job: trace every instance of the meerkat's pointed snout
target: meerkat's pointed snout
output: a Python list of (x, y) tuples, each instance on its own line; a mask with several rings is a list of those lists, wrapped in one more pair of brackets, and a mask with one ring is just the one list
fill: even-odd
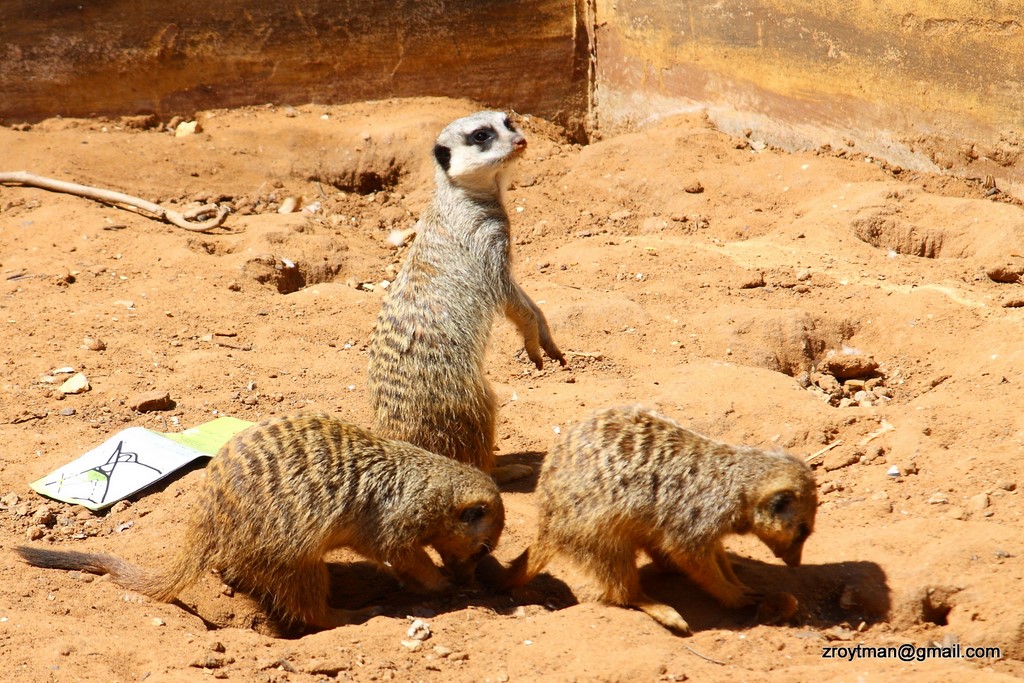
[(776, 553), (776, 556), (783, 560), (786, 565), (792, 567), (799, 566), (801, 562), (803, 545), (802, 541)]

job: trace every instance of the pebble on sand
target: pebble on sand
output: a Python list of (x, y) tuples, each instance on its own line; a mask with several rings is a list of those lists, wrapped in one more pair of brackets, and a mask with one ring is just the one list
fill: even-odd
[(133, 397), (128, 404), (129, 408), (138, 412), (148, 412), (172, 409), (175, 404), (167, 391), (154, 390), (141, 393)]
[(77, 394), (89, 391), (91, 387), (87, 378), (81, 373), (76, 373), (62, 384), (59, 388), (59, 391), (64, 394)]

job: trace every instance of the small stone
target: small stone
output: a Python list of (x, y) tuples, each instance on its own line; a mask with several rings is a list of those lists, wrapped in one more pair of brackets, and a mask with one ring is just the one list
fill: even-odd
[(992, 266), (986, 269), (986, 275), (995, 282), (1010, 284), (1018, 282), (1024, 272), (1022, 266), (1014, 264), (999, 264), (1001, 265)]
[(419, 641), (425, 641), (431, 637), (431, 632), (429, 624), (423, 620), (418, 618), (413, 620), (408, 629), (406, 634), (408, 638)]
[(32, 517), (34, 522), (47, 527), (52, 526), (56, 521), (56, 515), (53, 509), (46, 505), (42, 505), (34, 511)]
[(77, 394), (89, 391), (91, 387), (87, 378), (81, 373), (76, 373), (59, 387), (58, 391), (64, 394)]
[(887, 476), (895, 478), (900, 476), (900, 468), (893, 464), (887, 471)]
[(931, 495), (927, 501), (928, 504), (941, 505), (948, 504), (949, 500), (948, 496), (942, 493), (936, 493)]
[(312, 659), (303, 669), (304, 672), (315, 675), (331, 677), (332, 678), (337, 677), (340, 672), (350, 670), (352, 665), (347, 662), (332, 660)]
[(225, 646), (219, 641), (215, 641), (209, 644), (209, 648), (211, 651), (219, 653), (224, 653), (226, 650)]
[(293, 196), (289, 196), (282, 201), (277, 211), (280, 214), (286, 214), (293, 213), (298, 207), (298, 199)]
[(616, 222), (623, 221), (629, 219), (632, 215), (631, 211), (625, 210), (621, 210), (609, 214), (609, 219)]
[(169, 391), (154, 390), (138, 394), (127, 403), (129, 408), (138, 412), (148, 412), (166, 410), (172, 409), (175, 405), (174, 401), (170, 398)]
[(825, 471), (835, 471), (857, 463), (861, 457), (861, 453), (856, 451), (849, 452), (845, 452), (841, 449), (836, 449), (826, 454), (822, 461), (822, 466)]
[(1017, 486), (1015, 482), (1008, 480), (1001, 480), (995, 485), (1000, 489), (1007, 491), (1012, 491), (1016, 490)]
[(154, 626), (161, 627), (159, 626), (164, 626), (165, 624), (164, 620), (158, 617), (156, 617), (151, 620), (151, 624)]
[(433, 649), (436, 654), (440, 657), (443, 658), (447, 657), (452, 654), (452, 650), (442, 645), (436, 645)]
[(827, 357), (824, 362), (824, 368), (837, 379), (849, 379), (863, 377), (870, 375), (876, 371), (878, 363), (868, 355), (855, 353), (850, 354), (844, 353), (837, 353)]
[(810, 378), (813, 383), (831, 396), (836, 396), (841, 394), (841, 386), (836, 378), (829, 374), (821, 373), (811, 373)]
[(453, 653), (448, 657), (449, 661), (468, 661), (469, 657), (468, 653), (462, 652)]
[(201, 656), (188, 665), (194, 668), (209, 669), (220, 669), (229, 663), (227, 658), (221, 655), (209, 654)]
[(29, 540), (34, 541), (39, 540), (45, 536), (45, 531), (44, 527), (40, 526), (35, 526), (27, 530), (26, 535)]
[(801, 282), (805, 282), (811, 278), (811, 272), (807, 269), (802, 269), (796, 273), (796, 279)]
[(842, 486), (839, 482), (833, 481), (827, 481), (822, 483), (820, 487), (820, 491), (822, 494), (826, 494), (842, 490)]
[(1, 504), (7, 507), (12, 507), (17, 506), (20, 501), (20, 497), (15, 492), (11, 492), (0, 498), (0, 504)]
[(900, 467), (900, 471), (903, 476), (916, 475), (919, 471), (915, 461), (911, 461)]
[(683, 188), (686, 193), (695, 194), (699, 194), (704, 192), (704, 188), (699, 180), (694, 180), (688, 184)]
[(966, 513), (964, 509), (958, 506), (953, 506), (949, 508), (946, 514), (949, 518), (957, 520), (962, 520), (966, 518)]
[(183, 121), (174, 128), (174, 133), (175, 137), (183, 137), (201, 132), (202, 128), (198, 121), (191, 121), (189, 122)]
[(752, 273), (747, 273), (738, 280), (737, 287), (740, 289), (751, 289), (763, 287), (767, 284), (766, 283), (763, 273), (759, 271)]
[(968, 502), (969, 508), (973, 511), (982, 511), (989, 507), (990, 501), (988, 494), (983, 492), (971, 497)]
[(76, 414), (76, 410), (73, 408), (67, 407), (69, 408), (64, 408), (59, 411), (60, 416), (72, 416)]
[(401, 645), (406, 648), (412, 652), (416, 652), (420, 650), (423, 644), (422, 641), (416, 640), (402, 640)]
[(106, 343), (99, 338), (85, 337), (83, 340), (82, 348), (91, 351), (104, 351), (107, 347)]

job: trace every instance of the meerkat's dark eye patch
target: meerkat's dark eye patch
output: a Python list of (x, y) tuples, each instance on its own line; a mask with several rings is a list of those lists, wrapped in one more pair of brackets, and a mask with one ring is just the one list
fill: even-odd
[(489, 126), (477, 129), (468, 136), (467, 143), (479, 146), (485, 151), (490, 147), (490, 143), (497, 137), (495, 130)]
[(460, 519), (463, 523), (470, 524), (474, 523), (485, 517), (488, 511), (488, 507), (482, 504), (478, 505), (472, 506), (463, 510), (460, 515)]
[(792, 492), (788, 491), (784, 491), (778, 493), (773, 496), (770, 502), (770, 508), (773, 515), (778, 516), (783, 516), (787, 514), (795, 498)]
[(447, 147), (439, 144), (434, 146), (433, 153), (437, 162), (445, 172), (449, 170), (451, 158), (451, 150)]

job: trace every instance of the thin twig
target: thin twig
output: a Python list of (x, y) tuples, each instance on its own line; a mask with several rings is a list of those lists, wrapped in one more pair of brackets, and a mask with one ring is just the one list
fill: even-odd
[(871, 441), (890, 431), (894, 431), (895, 427), (890, 423), (883, 419), (880, 428), (868, 435), (859, 442), (859, 446), (865, 446)]
[(839, 439), (826, 446), (815, 453), (809, 456), (805, 460), (805, 462), (810, 462), (842, 444), (844, 442), (840, 439)]
[(714, 659), (703, 654), (697, 651), (689, 645), (685, 645), (685, 648), (693, 654), (711, 663), (724, 666), (727, 664), (722, 661)]
[[(22, 172), (0, 172), (0, 185), (18, 185), (35, 187), (51, 191), (67, 193), (114, 205), (126, 205), (153, 214), (159, 219), (189, 231), (206, 232), (223, 224), (229, 211), (227, 207), (208, 204), (182, 213), (165, 208), (155, 203), (123, 193), (53, 179), (21, 171)], [(200, 216), (212, 213), (217, 214), (212, 218), (198, 222), (191, 222)]]

